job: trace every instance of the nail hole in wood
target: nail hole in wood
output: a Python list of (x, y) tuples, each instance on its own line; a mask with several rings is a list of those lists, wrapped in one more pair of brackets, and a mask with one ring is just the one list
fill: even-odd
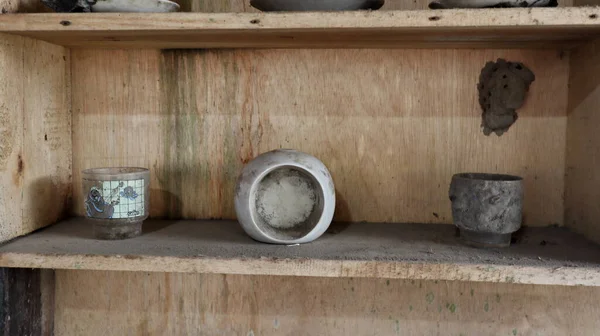
[(253, 24), (259, 24), (260, 22), (260, 20), (258, 19), (253, 19), (255, 20), (251, 20), (250, 23)]
[(431, 21), (437, 21), (441, 19), (441, 17), (437, 16), (433, 16), (428, 18), (430, 22)]
[(592, 14), (588, 16), (590, 17), (588, 18), (593, 19), (597, 19), (598, 15), (596, 14)]
[(64, 21), (60, 21), (60, 24), (63, 26), (67, 26), (71, 25), (71, 22), (67, 20), (62, 20)]

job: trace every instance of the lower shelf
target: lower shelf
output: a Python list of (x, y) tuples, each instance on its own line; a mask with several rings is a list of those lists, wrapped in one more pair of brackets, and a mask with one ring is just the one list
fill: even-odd
[(480, 249), (464, 246), (456, 236), (454, 227), (449, 225), (356, 223), (352, 224), (335, 223), (328, 233), (313, 243), (299, 246), (281, 246), (258, 243), (249, 238), (235, 221), (147, 221), (144, 225), (144, 233), (141, 237), (120, 241), (99, 241), (92, 238), (91, 224), (80, 218), (75, 218), (60, 223), (25, 237), (14, 240), (0, 247), (0, 267), (163, 272), (178, 272), (325, 277), (354, 277), (518, 283), (531, 284), (600, 286), (600, 247), (582, 237), (563, 228), (528, 228), (519, 234), (514, 245), (506, 249)]

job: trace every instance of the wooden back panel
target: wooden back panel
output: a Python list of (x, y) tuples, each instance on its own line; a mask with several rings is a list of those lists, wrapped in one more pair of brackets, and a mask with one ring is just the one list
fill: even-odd
[[(90, 167), (132, 165), (150, 167), (152, 175), (151, 215), (157, 217), (188, 218), (234, 218), (233, 193), (236, 178), (244, 164), (260, 153), (278, 148), (295, 148), (315, 155), (329, 167), (335, 180), (338, 197), (336, 220), (355, 221), (449, 223), (451, 218), (447, 189), (453, 173), (469, 171), (498, 172), (522, 175), (526, 183), (525, 212), (527, 225), (562, 224), (563, 207), (568, 57), (553, 50), (231, 50), (131, 51), (73, 50), (72, 55), (73, 85), (73, 172), (75, 212), (81, 215), (80, 170)], [(523, 62), (532, 68), (537, 78), (515, 126), (502, 137), (482, 135), (476, 87), (480, 70), (486, 62), (499, 57)]]

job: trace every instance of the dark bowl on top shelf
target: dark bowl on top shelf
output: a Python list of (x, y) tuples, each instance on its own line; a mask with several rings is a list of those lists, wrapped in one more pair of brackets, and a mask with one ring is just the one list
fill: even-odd
[(256, 8), (262, 11), (341, 11), (364, 10), (375, 10), (381, 8), (385, 1), (383, 0), (302, 0), (251, 0), (251, 5)]
[(557, 0), (438, 0), (436, 1), (432, 1), (429, 6), (432, 9), (468, 8), (493, 8), (516, 7), (554, 7), (558, 6)]

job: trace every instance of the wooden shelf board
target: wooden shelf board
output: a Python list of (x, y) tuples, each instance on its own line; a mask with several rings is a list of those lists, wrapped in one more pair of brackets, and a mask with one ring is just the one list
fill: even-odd
[(484, 250), (464, 246), (455, 235), (455, 229), (452, 225), (359, 223), (346, 225), (337, 223), (331, 228), (338, 233), (328, 233), (313, 243), (299, 246), (281, 246), (258, 243), (247, 237), (238, 224), (232, 221), (147, 221), (144, 225), (144, 234), (140, 237), (123, 241), (100, 241), (92, 238), (91, 224), (80, 218), (74, 218), (5, 244), (0, 249), (0, 266), (5, 267), (196, 273), (333, 277), (353, 277), (517, 283), (528, 284), (600, 286), (600, 247), (563, 228), (528, 228), (521, 233), (516, 244), (509, 248)]
[(395, 11), (382, 11), (311, 13), (171, 13), (165, 14), (107, 13), (81, 14), (12, 14), (0, 16), (0, 32), (26, 36), (69, 47), (106, 48), (357, 48), (473, 48), (560, 48), (572, 46), (600, 36), (600, 7), (567, 7), (563, 8), (540, 8)]

